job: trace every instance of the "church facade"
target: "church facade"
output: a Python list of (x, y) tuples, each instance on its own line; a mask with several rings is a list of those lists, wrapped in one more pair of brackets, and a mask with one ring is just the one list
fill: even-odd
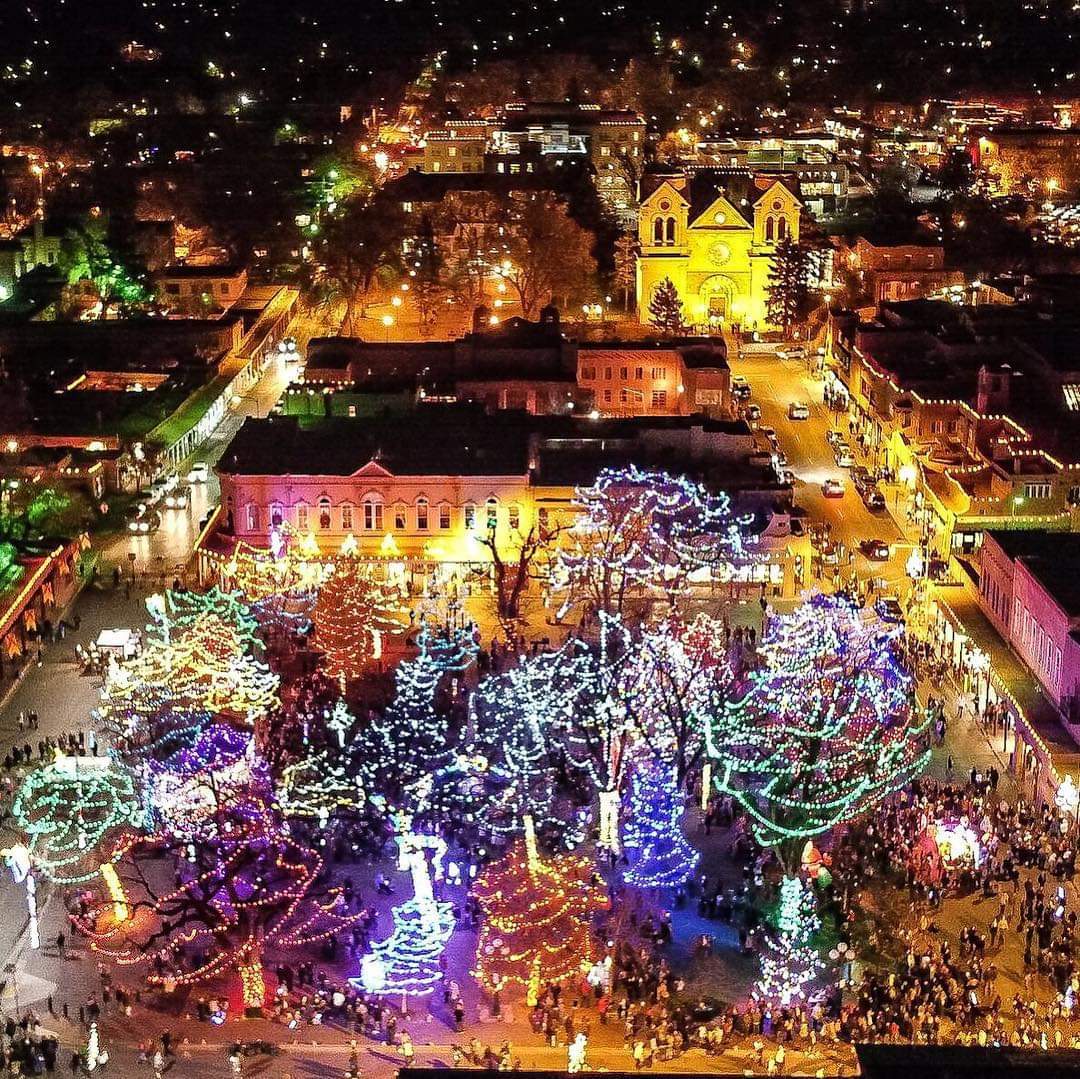
[(658, 286), (669, 277), (683, 302), (683, 315), (688, 324), (703, 331), (718, 332), (723, 328), (767, 329), (766, 307), (772, 255), (777, 245), (788, 237), (798, 242), (802, 204), (793, 187), (779, 178), (702, 169), (692, 174), (666, 174), (643, 181), (643, 196), (640, 207), (637, 270), (638, 318), (643, 323), (649, 322), (649, 305)]

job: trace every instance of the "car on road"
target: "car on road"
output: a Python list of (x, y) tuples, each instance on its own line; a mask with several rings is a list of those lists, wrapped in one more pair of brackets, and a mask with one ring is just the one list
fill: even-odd
[(787, 467), (789, 463), (788, 459), (782, 451), (778, 450), (773, 454), (773, 464), (775, 469), (779, 472)]
[(195, 462), (191, 467), (187, 475), (187, 479), (188, 483), (204, 483), (208, 481), (209, 477), (209, 465), (205, 462)]
[(129, 532), (138, 535), (146, 535), (157, 531), (161, 524), (161, 516), (159, 512), (151, 507), (134, 514), (129, 520), (127, 526)]
[(761, 417), (761, 410), (759, 405), (755, 403), (749, 403), (745, 409), (745, 416), (748, 421), (755, 422), (760, 421)]
[(890, 549), (889, 545), (886, 541), (875, 538), (869, 538), (860, 542), (860, 548), (863, 554), (869, 559), (873, 561), (887, 561), (890, 556)]
[(731, 387), (732, 395), (736, 398), (744, 401), (749, 399), (751, 395), (751, 387), (743, 375), (737, 375), (732, 378)]
[(776, 354), (780, 359), (788, 360), (803, 359), (806, 354), (805, 349), (801, 346), (787, 346), (777, 349)]
[(830, 478), (825, 480), (822, 486), (822, 492), (824, 497), (829, 498), (842, 498), (846, 490), (846, 485), (842, 480)]
[(188, 507), (190, 496), (190, 488), (186, 486), (181, 486), (176, 488), (165, 496), (164, 501), (164, 506), (168, 509), (180, 509)]
[(845, 443), (837, 448), (835, 456), (836, 464), (842, 468), (852, 468), (856, 463), (855, 459), (849, 447)]
[(775, 429), (771, 426), (759, 426), (757, 431), (773, 444), (777, 443), (777, 437)]
[(790, 420), (805, 420), (810, 418), (810, 409), (808, 404), (804, 402), (793, 402), (789, 403), (788, 416)]
[(891, 596), (882, 596), (875, 603), (874, 608), (879, 618), (883, 621), (891, 623), (903, 623), (904, 619), (903, 611), (897, 599)]
[(885, 511), (886, 507), (885, 496), (876, 485), (872, 485), (860, 493), (866, 507), (872, 512), (876, 513)]
[(795, 473), (789, 468), (783, 468), (778, 470), (778, 474), (779, 482), (784, 485), (793, 486), (796, 481)]
[(835, 448), (840, 443), (846, 441), (839, 430), (829, 430), (826, 435), (826, 440), (831, 447)]
[(152, 502), (157, 501), (175, 488), (179, 482), (179, 476), (175, 473), (167, 473), (154, 481), (150, 488), (149, 495), (149, 500)]

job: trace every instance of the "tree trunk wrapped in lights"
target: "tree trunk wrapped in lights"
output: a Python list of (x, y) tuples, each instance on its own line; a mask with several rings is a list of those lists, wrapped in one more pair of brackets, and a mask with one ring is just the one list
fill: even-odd
[(537, 850), (532, 820), (526, 821), (525, 838), (514, 843), (504, 857), (488, 866), (475, 880), (472, 892), (484, 915), (479, 937), (474, 974), (489, 992), (514, 982), (526, 988), (528, 999), (534, 1003), (543, 985), (567, 981), (592, 964), (595, 952), (590, 922), (594, 914), (606, 908), (607, 902), (604, 886), (596, 881), (592, 865), (585, 857), (568, 854), (542, 860)]
[[(714, 764), (714, 781), (719, 790), (732, 796), (747, 815), (756, 841), (775, 850), (785, 873), (784, 893), (792, 910), (803, 909), (797, 877), (804, 843), (870, 811), (920, 773), (929, 761), (929, 717), (915, 703), (913, 679), (898, 661), (893, 645), (899, 630), (871, 619), (842, 598), (816, 595), (792, 615), (773, 618), (760, 648), (762, 667), (751, 672), (734, 697), (709, 725), (707, 750)], [(803, 946), (808, 933), (782, 943), (784, 951)], [(770, 975), (770, 993), (775, 997), (775, 977)]]
[(641, 762), (632, 776), (630, 805), (624, 844), (630, 860), (630, 868), (624, 873), (627, 883), (646, 888), (674, 887), (687, 882), (699, 862), (699, 854), (685, 839), (681, 823), (685, 807), (685, 798), (678, 789), (673, 774), (654, 764)]

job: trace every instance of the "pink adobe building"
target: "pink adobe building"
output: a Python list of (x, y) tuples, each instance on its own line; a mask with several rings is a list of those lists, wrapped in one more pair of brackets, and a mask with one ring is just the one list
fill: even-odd
[(1080, 718), (1080, 536), (1069, 532), (1011, 531), (986, 531), (980, 553), (979, 603), (992, 624), (1031, 670), (1057, 708), (1073, 722)]

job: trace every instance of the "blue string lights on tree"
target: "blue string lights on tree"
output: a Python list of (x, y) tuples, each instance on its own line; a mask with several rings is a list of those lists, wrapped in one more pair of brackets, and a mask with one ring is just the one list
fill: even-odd
[(644, 888), (676, 887), (686, 882), (695, 871), (700, 855), (685, 839), (681, 824), (686, 801), (678, 790), (673, 776), (669, 771), (643, 761), (632, 776), (630, 802), (623, 842), (631, 865), (624, 875), (627, 883)]

